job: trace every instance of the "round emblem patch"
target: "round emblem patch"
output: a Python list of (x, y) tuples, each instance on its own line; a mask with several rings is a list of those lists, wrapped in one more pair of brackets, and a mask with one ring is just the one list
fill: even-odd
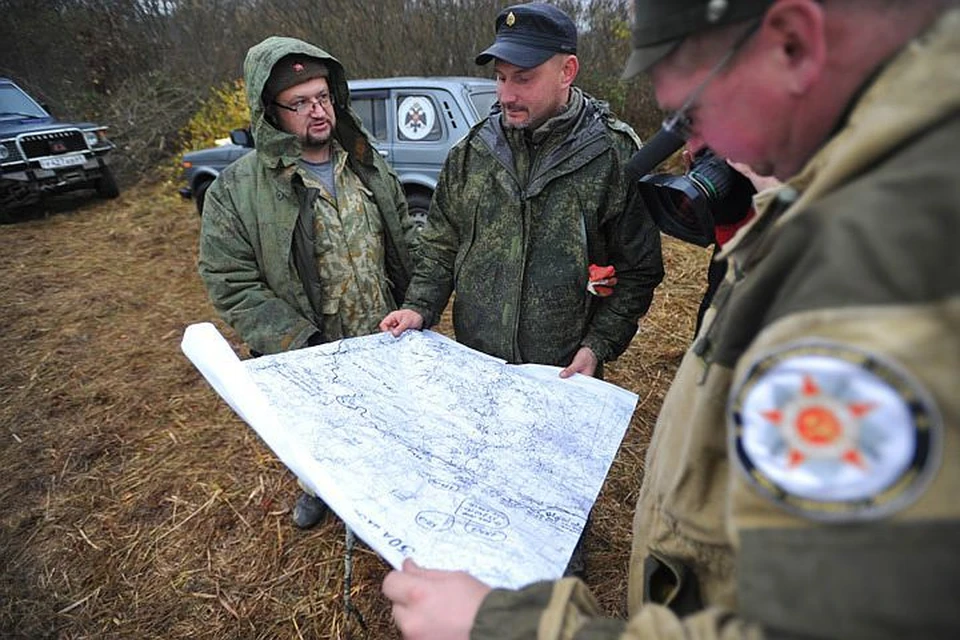
[(400, 131), (407, 139), (420, 140), (428, 136), (434, 126), (436, 116), (434, 107), (429, 98), (421, 96), (409, 96), (402, 100), (398, 109), (398, 124)]
[(942, 424), (932, 399), (911, 375), (895, 364), (844, 345), (818, 343), (792, 346), (765, 356), (754, 363), (739, 389), (732, 395), (730, 409), (732, 448), (742, 471), (760, 491), (792, 511), (821, 520), (843, 520), (878, 517), (903, 507), (920, 494), (938, 463)]

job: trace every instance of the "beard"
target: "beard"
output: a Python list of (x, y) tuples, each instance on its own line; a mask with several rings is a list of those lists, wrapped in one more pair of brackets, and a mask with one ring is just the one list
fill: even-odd
[(517, 123), (511, 123), (510, 121), (504, 120), (502, 124), (505, 129), (523, 130), (531, 128), (531, 124), (529, 120)]
[(308, 149), (318, 150), (323, 149), (329, 146), (335, 130), (335, 120), (331, 118), (318, 121), (312, 120), (306, 124), (306, 129), (300, 137), (301, 146)]
[(326, 133), (322, 134), (315, 134), (307, 132), (302, 141), (302, 146), (313, 149), (320, 149), (329, 146), (332, 135), (332, 129)]
[(532, 120), (532, 116), (528, 110), (515, 110), (514, 115), (525, 117), (522, 121), (511, 120), (509, 116), (510, 110), (504, 105), (502, 112), (502, 119), (501, 117), (502, 126), (506, 129), (515, 129), (519, 130), (531, 128)]
[(550, 119), (560, 114), (565, 110), (565, 106), (561, 106), (552, 112), (543, 113), (535, 117), (533, 113), (529, 110), (525, 110), (526, 118), (522, 121), (511, 121), (507, 116), (507, 111), (505, 107), (502, 113), (501, 123), (505, 129), (526, 130), (535, 130)]

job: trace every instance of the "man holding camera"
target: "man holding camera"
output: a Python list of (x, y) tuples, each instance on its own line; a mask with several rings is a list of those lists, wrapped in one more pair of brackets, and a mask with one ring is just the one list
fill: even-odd
[(635, 44), (627, 74), (650, 71), (660, 106), (673, 111), (665, 125), (786, 183), (756, 202), (758, 215), (723, 250), (731, 266), (703, 329), (684, 360), (660, 413), (634, 520), (628, 621), (606, 620), (581, 582), (538, 583), (520, 591), (492, 590), (465, 574), (424, 570), (411, 562), (383, 582), (398, 625), (407, 638), (762, 638), (954, 638), (960, 634), (955, 595), (960, 591), (960, 348), (960, 75), (960, 6), (947, 0), (637, 0)]
[[(779, 182), (775, 179), (758, 176), (744, 164), (736, 168), (704, 145), (688, 143), (681, 154), (688, 169), (680, 176), (664, 173), (651, 173), (641, 176), (631, 165), (643, 164), (643, 150), (628, 164), (628, 174), (635, 177), (640, 196), (655, 223), (662, 232), (680, 240), (703, 247), (714, 246), (713, 257), (708, 267), (707, 287), (699, 306), (694, 334), (699, 333), (706, 312), (726, 273), (726, 261), (717, 257), (726, 242), (755, 215), (752, 199), (757, 192)], [(659, 162), (656, 155), (645, 163)]]

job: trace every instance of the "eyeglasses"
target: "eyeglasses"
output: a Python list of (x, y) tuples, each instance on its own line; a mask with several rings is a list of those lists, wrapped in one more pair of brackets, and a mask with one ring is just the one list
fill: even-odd
[(328, 93), (324, 92), (309, 98), (299, 99), (289, 105), (285, 105), (275, 101), (274, 105), (302, 116), (312, 112), (315, 106), (319, 106), (324, 109), (328, 109), (333, 103), (333, 97)]
[(688, 141), (693, 136), (693, 121), (689, 113), (711, 81), (729, 64), (736, 54), (756, 31), (762, 21), (757, 21), (741, 34), (724, 56), (718, 61), (701, 82), (688, 96), (679, 109), (669, 114), (662, 124), (662, 128), (672, 133), (684, 141)]

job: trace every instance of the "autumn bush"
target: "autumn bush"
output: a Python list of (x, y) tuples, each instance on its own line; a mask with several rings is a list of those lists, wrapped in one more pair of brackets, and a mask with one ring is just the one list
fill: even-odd
[(233, 129), (249, 127), (249, 108), (246, 97), (244, 80), (238, 79), (231, 82), (226, 82), (210, 90), (210, 94), (201, 104), (178, 134), (178, 147), (175, 155), (168, 167), (176, 176), (179, 172), (183, 155), (190, 151), (213, 146)]

